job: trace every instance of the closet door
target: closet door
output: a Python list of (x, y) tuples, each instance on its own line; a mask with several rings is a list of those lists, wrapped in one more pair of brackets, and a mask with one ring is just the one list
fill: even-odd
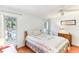
[(14, 43), (16, 40), (16, 17), (3, 15), (4, 23), (4, 33), (5, 41), (6, 43), (10, 43), (14, 44)]

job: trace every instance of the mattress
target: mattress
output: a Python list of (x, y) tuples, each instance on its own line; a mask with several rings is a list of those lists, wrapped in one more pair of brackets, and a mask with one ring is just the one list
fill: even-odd
[[(36, 50), (38, 50), (40, 49), (43, 50), (43, 52), (59, 52), (63, 48), (64, 49), (65, 47), (67, 47), (69, 42), (68, 41), (67, 39), (61, 37), (58, 37), (58, 36), (50, 36), (50, 35), (38, 35), (38, 36), (33, 36), (32, 34), (31, 36), (28, 36), (28, 38), (26, 39), (27, 40), (27, 45), (29, 45), (29, 48), (31, 46), (32, 49), (36, 48)], [(34, 47), (32, 47), (33, 45)], [(30, 45), (29, 44), (30, 44)], [(38, 51), (37, 51), (38, 52)]]

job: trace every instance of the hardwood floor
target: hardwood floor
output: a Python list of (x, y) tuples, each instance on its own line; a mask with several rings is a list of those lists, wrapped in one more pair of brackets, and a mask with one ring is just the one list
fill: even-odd
[[(19, 53), (34, 53), (31, 49), (26, 46), (23, 47), (17, 49), (18, 54)], [(68, 53), (79, 53), (79, 47), (75, 46), (71, 46), (69, 49)]]
[(79, 46), (73, 46), (75, 45), (71, 46), (68, 50), (68, 53), (79, 53)]
[(23, 46), (25, 47), (17, 48), (17, 52), (20, 53), (34, 53), (31, 49), (26, 46)]

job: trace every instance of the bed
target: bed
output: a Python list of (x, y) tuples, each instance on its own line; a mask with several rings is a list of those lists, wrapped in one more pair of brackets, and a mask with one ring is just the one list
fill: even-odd
[(55, 36), (51, 36), (46, 34), (42, 34), (40, 35), (31, 35), (27, 36), (26, 41), (26, 45), (34, 51), (34, 52), (39, 53), (63, 53), (65, 48), (66, 50), (68, 47), (69, 41), (66, 39), (61, 37)]

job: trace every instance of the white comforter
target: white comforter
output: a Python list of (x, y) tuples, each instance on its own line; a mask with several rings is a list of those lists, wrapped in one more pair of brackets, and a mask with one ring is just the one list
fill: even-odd
[(68, 43), (68, 40), (64, 38), (56, 36), (43, 35), (38, 35), (40, 36), (28, 36), (27, 41), (28, 42), (30, 42), (43, 49), (47, 51), (45, 52), (59, 52), (59, 51), (62, 47)]

